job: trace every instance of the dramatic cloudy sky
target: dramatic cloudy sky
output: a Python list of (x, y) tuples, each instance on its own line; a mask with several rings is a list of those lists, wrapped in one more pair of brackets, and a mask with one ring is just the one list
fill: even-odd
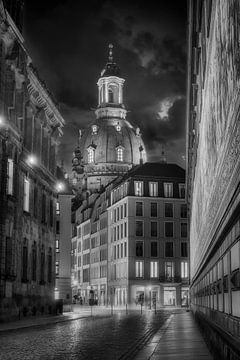
[(95, 108), (97, 104), (97, 88), (96, 83), (107, 60), (109, 42), (114, 45), (114, 59), (121, 68), (122, 77), (126, 79), (124, 91), (124, 103), (129, 111), (128, 118), (133, 125), (140, 126), (148, 153), (148, 160), (153, 161), (158, 161), (164, 144), (167, 162), (175, 162), (185, 167), (185, 119), (186, 55), (186, 39), (187, 9), (186, 0), (161, 0), (157, 1), (125, 0), (58, 0), (38, 1), (26, 0), (25, 33), (26, 45), (31, 55), (34, 65), (38, 68), (40, 76), (45, 81), (60, 105), (61, 112), (66, 121), (66, 125), (60, 151), (60, 157), (64, 158), (66, 167), (70, 169), (71, 158), (77, 139), (77, 128), (84, 129), (94, 118), (94, 113), (91, 109)]

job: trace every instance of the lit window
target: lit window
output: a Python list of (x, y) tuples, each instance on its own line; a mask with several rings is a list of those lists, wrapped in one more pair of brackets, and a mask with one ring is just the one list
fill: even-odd
[(12, 159), (8, 159), (7, 176), (8, 176), (7, 185), (7, 194), (9, 195), (13, 195), (13, 171), (14, 167), (13, 165), (13, 161)]
[(143, 278), (143, 261), (136, 261), (135, 265), (136, 275), (137, 278)]
[(58, 202), (56, 202), (56, 215), (59, 215), (60, 213), (60, 203)]
[(179, 194), (180, 198), (185, 198), (185, 184), (179, 184)]
[(89, 148), (88, 151), (88, 163), (93, 163), (94, 161), (94, 149), (93, 148)]
[(158, 276), (158, 262), (156, 261), (151, 261), (150, 264), (150, 277), (153, 278), (157, 278)]
[(59, 239), (56, 239), (55, 246), (56, 244), (56, 253), (59, 253), (60, 249), (59, 251)]
[(92, 125), (92, 134), (95, 134), (93, 135), (97, 134), (98, 127), (96, 126), (98, 125)]
[(174, 197), (173, 196), (173, 184), (171, 183), (164, 183), (164, 196), (170, 198)]
[(188, 262), (181, 262), (181, 278), (188, 278)]
[(30, 188), (30, 182), (25, 176), (24, 181), (24, 191), (23, 206), (23, 210), (27, 212), (29, 212), (29, 204)]
[(135, 196), (143, 196), (143, 182), (141, 181), (134, 181), (134, 184)]
[(158, 196), (158, 183), (156, 182), (149, 182), (149, 194), (151, 197), (155, 197)]
[(118, 149), (117, 147), (117, 161), (121, 161), (122, 163), (123, 159), (123, 149), (119, 147)]
[(55, 267), (55, 271), (56, 275), (59, 275), (59, 261), (56, 261)]
[(116, 126), (116, 129), (119, 133), (121, 131), (121, 127), (118, 123)]

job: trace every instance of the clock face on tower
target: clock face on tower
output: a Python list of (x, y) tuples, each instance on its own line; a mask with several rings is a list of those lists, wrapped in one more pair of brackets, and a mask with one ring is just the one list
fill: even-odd
[(99, 188), (99, 179), (101, 179), (101, 185), (105, 186), (116, 177), (124, 174), (134, 166), (146, 162), (146, 152), (139, 128), (134, 129), (132, 125), (126, 120), (126, 116), (127, 112), (123, 102), (123, 88), (125, 80), (120, 77), (120, 70), (113, 59), (113, 47), (110, 43), (108, 61), (105, 67), (102, 71), (97, 83), (98, 89), (98, 105), (95, 111), (96, 118), (92, 124), (82, 132), (79, 141), (79, 150), (82, 155), (81, 164), (84, 170), (84, 175), (87, 180), (87, 184), (88, 188), (93, 190)]

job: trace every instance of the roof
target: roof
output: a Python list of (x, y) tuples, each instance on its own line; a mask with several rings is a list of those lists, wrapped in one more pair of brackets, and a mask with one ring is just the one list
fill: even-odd
[(141, 176), (167, 178), (177, 179), (181, 178), (185, 180), (185, 170), (176, 164), (163, 163), (155, 162), (148, 162), (141, 165), (139, 165), (130, 170), (124, 177), (123, 179), (129, 178), (130, 177)]

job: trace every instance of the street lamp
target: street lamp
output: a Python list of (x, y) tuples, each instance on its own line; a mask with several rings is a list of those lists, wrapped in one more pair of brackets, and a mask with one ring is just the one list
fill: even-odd
[(37, 165), (38, 161), (36, 156), (34, 154), (30, 154), (27, 159), (28, 166), (29, 165), (33, 166)]
[(56, 188), (57, 192), (61, 192), (64, 191), (65, 187), (65, 184), (62, 182), (57, 182), (56, 184)]

